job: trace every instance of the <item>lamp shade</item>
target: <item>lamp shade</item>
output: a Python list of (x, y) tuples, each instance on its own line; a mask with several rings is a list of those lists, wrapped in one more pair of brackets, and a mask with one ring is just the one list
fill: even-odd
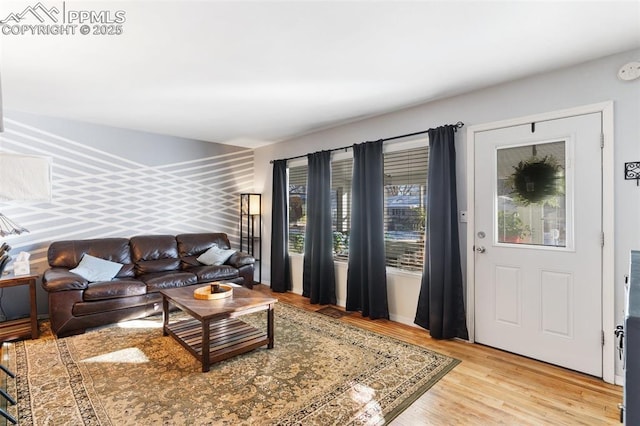
[(260, 194), (249, 194), (249, 214), (252, 215), (260, 215), (261, 213), (261, 209)]
[(257, 193), (240, 193), (241, 209), (241, 213), (244, 215), (261, 215), (261, 194)]
[(51, 159), (47, 157), (42, 157), (8, 153), (0, 153), (0, 201), (38, 201), (51, 202)]

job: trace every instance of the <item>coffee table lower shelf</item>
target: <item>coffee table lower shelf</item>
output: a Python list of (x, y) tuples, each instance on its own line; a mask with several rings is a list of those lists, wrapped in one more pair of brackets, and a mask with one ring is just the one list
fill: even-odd
[(178, 322), (165, 326), (165, 332), (171, 335), (201, 362), (203, 372), (209, 371), (210, 364), (247, 352), (266, 345), (270, 343), (267, 333), (263, 332), (244, 322), (234, 318), (211, 321), (209, 328), (209, 339), (208, 351), (203, 349), (203, 332), (204, 324), (196, 319), (192, 319)]

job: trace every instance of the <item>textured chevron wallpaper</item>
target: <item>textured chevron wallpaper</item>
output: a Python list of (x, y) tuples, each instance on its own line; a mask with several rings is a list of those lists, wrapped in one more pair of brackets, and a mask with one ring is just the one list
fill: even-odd
[[(211, 231), (228, 233), (233, 247), (238, 245), (238, 225), (239, 193), (253, 191), (253, 151), (242, 148), (125, 130), (6, 112), (4, 133), (0, 133), (0, 151), (52, 157), (52, 203), (27, 204), (18, 202), (0, 203), (0, 212), (28, 229), (30, 233), (6, 238), (14, 255), (21, 251), (31, 252), (31, 268), (46, 269), (46, 251), (50, 241), (114, 236), (123, 237), (145, 234)], [(39, 296), (39, 311), (44, 311), (46, 307), (46, 295)]]

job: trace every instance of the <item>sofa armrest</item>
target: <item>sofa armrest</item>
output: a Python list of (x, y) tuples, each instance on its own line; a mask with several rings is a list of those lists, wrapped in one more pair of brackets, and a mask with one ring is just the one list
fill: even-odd
[(251, 265), (255, 264), (255, 258), (247, 253), (237, 251), (229, 258), (226, 263), (237, 268), (247, 265)]
[(84, 278), (64, 268), (52, 268), (45, 271), (43, 276), (42, 285), (45, 290), (49, 292), (54, 292), (68, 290), (83, 290), (88, 288), (88, 281)]

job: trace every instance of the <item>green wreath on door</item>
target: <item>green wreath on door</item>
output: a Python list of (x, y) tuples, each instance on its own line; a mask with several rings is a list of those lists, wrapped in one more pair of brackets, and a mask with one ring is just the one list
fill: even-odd
[(525, 206), (542, 202), (558, 195), (562, 193), (563, 169), (552, 155), (548, 155), (541, 159), (535, 156), (525, 161), (520, 161), (517, 166), (514, 166), (514, 171), (511, 178), (513, 188), (512, 193), (516, 202)]

